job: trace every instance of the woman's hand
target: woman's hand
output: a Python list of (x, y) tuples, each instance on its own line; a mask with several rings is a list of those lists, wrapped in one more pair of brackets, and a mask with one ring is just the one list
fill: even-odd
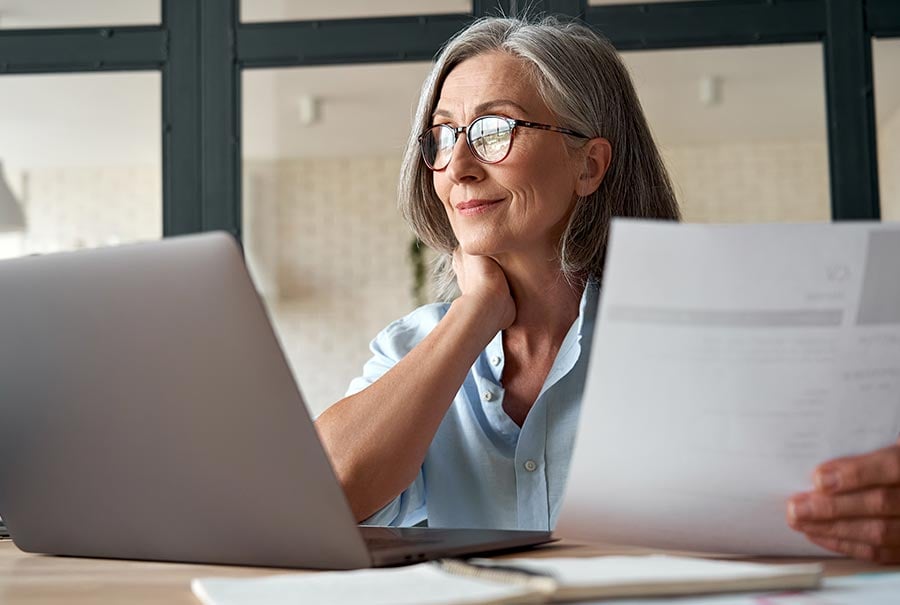
[(452, 264), (461, 294), (460, 300), (469, 301), (484, 312), (496, 318), (499, 330), (504, 330), (512, 324), (516, 316), (516, 307), (510, 292), (508, 281), (500, 265), (490, 257), (470, 255), (457, 248), (453, 255)]
[(796, 495), (789, 500), (787, 518), (793, 528), (806, 534), (811, 541), (823, 547), (855, 558), (886, 563), (900, 563), (900, 440), (893, 445), (868, 454), (829, 461), (817, 468), (815, 474), (816, 490)]

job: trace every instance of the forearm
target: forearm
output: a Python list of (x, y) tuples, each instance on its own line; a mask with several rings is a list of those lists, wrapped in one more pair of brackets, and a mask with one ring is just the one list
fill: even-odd
[(416, 477), (437, 429), (476, 358), (500, 328), (489, 308), (459, 298), (431, 333), (382, 377), (363, 391), (337, 402), (317, 419), (316, 427), (357, 519), (365, 519), (401, 493)]

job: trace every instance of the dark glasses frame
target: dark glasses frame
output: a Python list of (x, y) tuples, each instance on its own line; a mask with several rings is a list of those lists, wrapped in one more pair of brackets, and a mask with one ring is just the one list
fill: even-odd
[[(523, 127), (549, 131), (585, 139), (590, 139), (590, 137), (569, 129), (565, 128), (497, 115), (490, 114), (477, 117), (468, 125), (454, 127), (448, 124), (442, 124), (431, 126), (417, 137), (422, 157), (429, 169), (438, 172), (446, 169), (452, 158), (452, 147), (447, 159), (446, 164), (437, 169), (429, 160), (425, 150), (424, 139), (434, 131), (439, 128), (447, 130), (453, 133), (454, 148), (460, 134), (465, 133), (467, 146), (472, 154), (479, 162), (487, 164), (497, 164), (508, 157), (515, 137), (515, 131), (517, 127)], [(510, 127), (509, 142), (502, 157), (495, 160), (487, 160), (478, 153), (470, 136), (471, 127), (480, 121), (486, 119), (496, 119), (507, 123)]]

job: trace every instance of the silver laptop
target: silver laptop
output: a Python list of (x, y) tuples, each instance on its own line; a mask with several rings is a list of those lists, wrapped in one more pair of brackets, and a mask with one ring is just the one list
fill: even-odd
[(421, 528), (359, 528), (336, 479), (233, 238), (220, 232), (127, 246), (0, 261), (0, 514), (18, 547), (29, 552), (96, 557), (330, 569), (342, 569), (401, 564), (435, 558), (519, 548), (552, 540), (549, 532)]

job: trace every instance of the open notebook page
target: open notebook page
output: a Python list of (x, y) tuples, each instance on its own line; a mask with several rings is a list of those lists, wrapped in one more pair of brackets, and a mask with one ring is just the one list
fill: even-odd
[(546, 599), (541, 591), (522, 584), (508, 584), (449, 574), (432, 564), (425, 563), (403, 568), (281, 575), (261, 578), (204, 578), (192, 580), (192, 591), (206, 605), (298, 605), (347, 605), (364, 603), (368, 605), (499, 605), (510, 603), (542, 603)]

